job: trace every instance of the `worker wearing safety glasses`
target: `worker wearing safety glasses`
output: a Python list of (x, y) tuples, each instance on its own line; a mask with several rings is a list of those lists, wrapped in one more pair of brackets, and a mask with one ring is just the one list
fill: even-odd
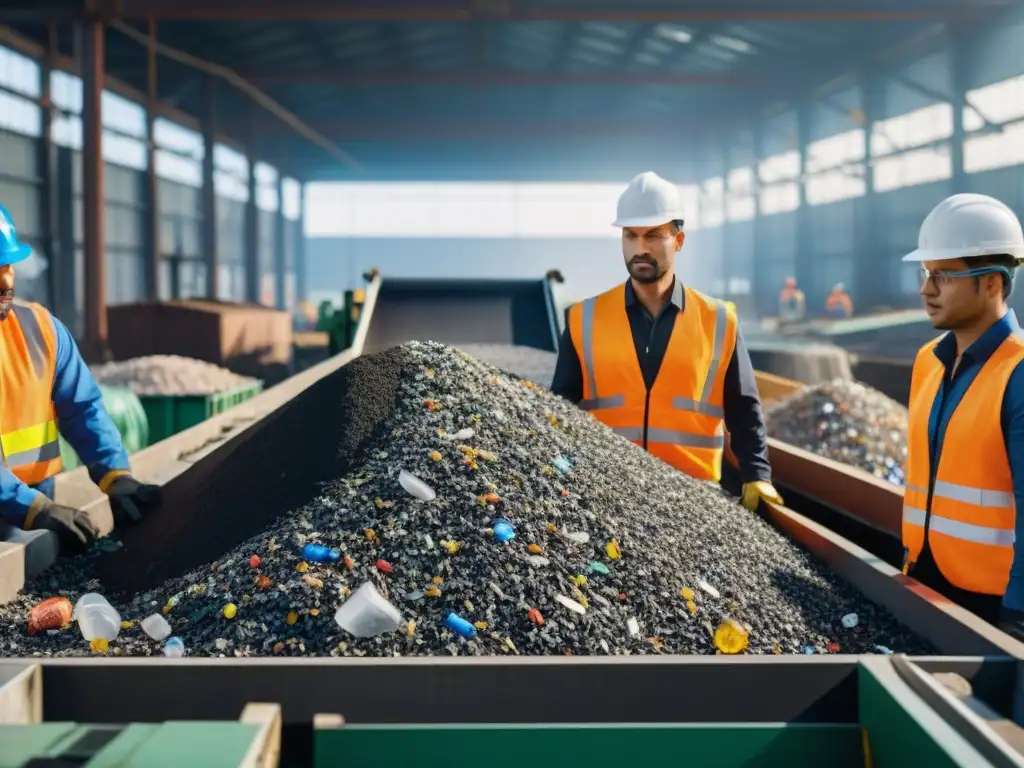
[(1020, 521), (1015, 506), (1024, 502), (1024, 342), (1015, 313), (1007, 307), (1017, 266), (1024, 257), (1024, 232), (1014, 212), (996, 199), (974, 193), (950, 196), (933, 209), (921, 226), (917, 249), (902, 260), (921, 264), (921, 295), (932, 326), (947, 333), (920, 349), (913, 368), (909, 408), (907, 476), (903, 514), (904, 571), (981, 617), (1024, 639), (1024, 558), (1015, 558)]
[(0, 539), (19, 538), (11, 530), (48, 530), (56, 534), (62, 555), (86, 549), (100, 533), (86, 512), (53, 502), (54, 478), (62, 469), (58, 432), (64, 436), (88, 468), (91, 478), (108, 497), (116, 525), (138, 521), (143, 513), (159, 505), (160, 488), (138, 483), (129, 472), (128, 457), (119, 434), (104, 407), (101, 393), (67, 328), (39, 304), (15, 303), (15, 265), (33, 256), (31, 247), (19, 241), (9, 212), (0, 205)]
[(684, 242), (683, 213), (678, 187), (651, 172), (635, 177), (620, 197), (615, 226), (621, 228), (623, 257), (630, 279), (609, 291), (570, 307), (550, 390), (575, 403), (618, 433), (685, 473), (702, 480), (720, 481), (726, 426), (742, 477), (742, 504), (755, 511), (762, 500), (777, 504), (783, 501), (772, 484), (763, 414), (750, 358), (741, 338), (735, 309), (682, 284), (674, 274), (675, 259)]

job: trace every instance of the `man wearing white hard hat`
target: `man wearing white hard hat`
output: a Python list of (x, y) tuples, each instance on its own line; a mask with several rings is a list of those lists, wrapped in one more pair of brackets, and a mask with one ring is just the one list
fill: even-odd
[(570, 307), (551, 390), (578, 405), (614, 430), (680, 470), (702, 480), (720, 481), (726, 427), (743, 481), (743, 504), (755, 511), (762, 500), (781, 504), (781, 499), (772, 485), (764, 420), (751, 361), (741, 338), (735, 312), (722, 303), (682, 284), (674, 274), (675, 259), (685, 240), (683, 214), (678, 187), (651, 172), (635, 177), (618, 201), (618, 216), (613, 225), (622, 229), (622, 253), (630, 279), (612, 290)]
[(921, 265), (921, 295), (932, 326), (947, 333), (919, 350), (912, 373), (908, 435), (908, 462), (903, 517), (904, 571), (986, 619), (1024, 638), (1024, 559), (1015, 558), (1020, 519), (1015, 506), (1024, 503), (1024, 343), (1015, 313), (1007, 307), (1017, 266), (1024, 257), (1024, 232), (1014, 211), (996, 199), (978, 194), (958, 194), (946, 199), (933, 209), (921, 226), (917, 249), (902, 260)]

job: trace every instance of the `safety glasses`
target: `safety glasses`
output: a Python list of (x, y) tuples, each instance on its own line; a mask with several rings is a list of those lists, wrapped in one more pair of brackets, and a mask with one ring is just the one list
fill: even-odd
[(919, 279), (922, 289), (930, 279), (936, 288), (940, 289), (957, 279), (981, 276), (991, 274), (1002, 274), (1012, 281), (1013, 275), (1008, 268), (1000, 266), (989, 266), (957, 271), (943, 270), (930, 270), (922, 268), (919, 274)]

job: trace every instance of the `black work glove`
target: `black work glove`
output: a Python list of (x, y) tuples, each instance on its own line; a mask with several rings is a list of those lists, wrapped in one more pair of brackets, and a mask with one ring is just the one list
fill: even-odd
[(116, 525), (132, 524), (137, 523), (142, 519), (144, 513), (148, 513), (158, 507), (161, 502), (161, 490), (159, 486), (140, 483), (129, 475), (123, 475), (115, 479), (108, 488), (107, 492), (113, 517)]
[(1002, 631), (1008, 634), (1016, 640), (1024, 642), (1024, 611), (1013, 610), (1002, 606), (999, 619), (998, 628)]
[(85, 511), (57, 504), (46, 498), (40, 509), (33, 517), (30, 530), (49, 530), (57, 535), (61, 554), (76, 554), (84, 551), (100, 536), (99, 531)]

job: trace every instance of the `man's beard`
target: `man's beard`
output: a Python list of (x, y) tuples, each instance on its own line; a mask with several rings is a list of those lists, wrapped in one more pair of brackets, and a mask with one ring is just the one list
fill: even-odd
[(663, 275), (662, 270), (654, 260), (642, 257), (636, 257), (627, 264), (627, 269), (632, 279), (641, 284), (652, 284), (657, 282)]
[(9, 289), (7, 290), (0, 290), (0, 299), (4, 299), (9, 301), (0, 301), (0, 320), (4, 320), (8, 315), (13, 307), (14, 289)]

